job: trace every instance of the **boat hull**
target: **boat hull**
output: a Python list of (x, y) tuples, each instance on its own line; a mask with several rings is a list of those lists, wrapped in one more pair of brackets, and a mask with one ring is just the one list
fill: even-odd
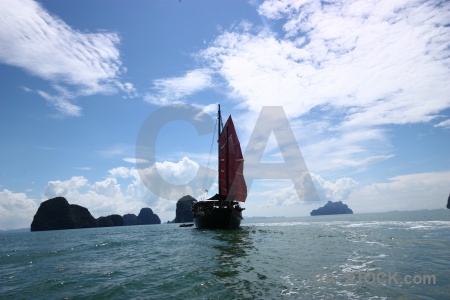
[(202, 229), (238, 229), (243, 218), (241, 212), (233, 208), (227, 207), (217, 208), (216, 206), (212, 211), (204, 213), (203, 215), (195, 214), (193, 220), (197, 228)]

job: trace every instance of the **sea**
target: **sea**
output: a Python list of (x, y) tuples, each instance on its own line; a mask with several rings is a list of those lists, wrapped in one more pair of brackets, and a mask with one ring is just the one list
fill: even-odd
[(0, 234), (0, 299), (450, 299), (450, 210), (439, 210), (286, 218), (246, 218), (239, 230), (203, 230), (171, 224), (34, 232), (13, 232)]

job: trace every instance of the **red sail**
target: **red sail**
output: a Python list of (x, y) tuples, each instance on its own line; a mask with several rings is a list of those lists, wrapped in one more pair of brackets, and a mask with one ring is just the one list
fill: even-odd
[(247, 195), (247, 189), (243, 173), (244, 162), (242, 153), (239, 142), (231, 116), (230, 116), (226, 122), (219, 138), (219, 182), (220, 190), (219, 192), (220, 196), (230, 200), (234, 200), (242, 202), (245, 202)]

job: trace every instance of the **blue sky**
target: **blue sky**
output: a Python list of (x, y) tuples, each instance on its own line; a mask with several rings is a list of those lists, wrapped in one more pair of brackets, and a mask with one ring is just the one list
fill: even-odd
[[(450, 191), (450, 46), (450, 3), (435, 1), (292, 1), (288, 0), (268, 1), (2, 1), (0, 9), (0, 229), (28, 227), (40, 203), (54, 196), (65, 196), (69, 202), (87, 207), (95, 217), (115, 213), (138, 213), (141, 207), (150, 207), (165, 221), (174, 219), (176, 199), (159, 197), (147, 189), (140, 178), (135, 157), (137, 136), (144, 121), (161, 107), (174, 104), (194, 105), (214, 117), (217, 103), (221, 103), (224, 116), (232, 114), (244, 151), (262, 106), (283, 106), (320, 198), (320, 202), (300, 201), (290, 180), (258, 180), (252, 184), (245, 207), (245, 216), (301, 216), (331, 200), (342, 200), (358, 213), (387, 211), (443, 208)], [(157, 169), (167, 181), (177, 184), (189, 183), (200, 166), (207, 166), (213, 135), (199, 136), (194, 128), (185, 122), (174, 121), (162, 129), (157, 138)], [(272, 135), (265, 150), (265, 162), (283, 162), (276, 140)], [(200, 197), (200, 191), (192, 188), (191, 195)], [(214, 154), (209, 168), (216, 165)]]

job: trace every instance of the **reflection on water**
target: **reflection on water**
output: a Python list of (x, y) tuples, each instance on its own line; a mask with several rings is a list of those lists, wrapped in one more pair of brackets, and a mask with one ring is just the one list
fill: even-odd
[(215, 231), (214, 240), (219, 242), (212, 247), (219, 250), (219, 254), (215, 257), (218, 263), (218, 268), (211, 273), (221, 278), (236, 277), (241, 272), (249, 272), (254, 268), (246, 268), (242, 261), (254, 247), (253, 247), (249, 232), (247, 229), (241, 229), (237, 230), (219, 230)]
[[(216, 253), (214, 259), (216, 263), (214, 270), (211, 270), (211, 274), (215, 277), (214, 283), (217, 290), (221, 290), (220, 295), (229, 298), (264, 298), (278, 296), (283, 287), (279, 286), (276, 290), (273, 290), (274, 286), (273, 275), (268, 269), (270, 269), (270, 263), (265, 265), (269, 268), (264, 268), (260, 260), (260, 255), (261, 245), (256, 246), (269, 235), (274, 233), (270, 230), (268, 231), (250, 226), (244, 226), (240, 228), (242, 229), (229, 231), (223, 230), (217, 230), (212, 233), (212, 239), (214, 242), (212, 246)], [(263, 242), (264, 247), (270, 246)]]
[(214, 288), (218, 297), (232, 298), (262, 298), (267, 291), (268, 287), (265, 281), (268, 277), (256, 270), (255, 261), (258, 251), (254, 244), (254, 230), (250, 227), (243, 227), (238, 230), (221, 230), (209, 231), (212, 242), (212, 247), (214, 254), (215, 267), (209, 272), (214, 278), (210, 283)]

